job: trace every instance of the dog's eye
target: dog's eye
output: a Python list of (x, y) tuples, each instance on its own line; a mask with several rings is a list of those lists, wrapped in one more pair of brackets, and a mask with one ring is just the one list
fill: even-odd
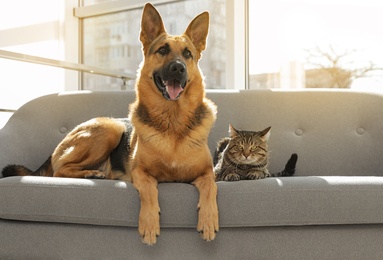
[(187, 49), (186, 48), (183, 52), (183, 56), (187, 59), (192, 58), (193, 57), (191, 51)]
[(157, 54), (158, 53), (163, 56), (167, 55), (170, 51), (170, 49), (168, 45), (166, 45), (161, 47), (157, 50)]

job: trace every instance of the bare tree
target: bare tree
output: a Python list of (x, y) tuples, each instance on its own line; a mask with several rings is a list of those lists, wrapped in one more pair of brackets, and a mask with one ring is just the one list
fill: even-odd
[(379, 68), (371, 61), (365, 62), (355, 61), (354, 56), (359, 52), (356, 50), (343, 50), (336, 49), (333, 45), (329, 45), (326, 49), (321, 48), (318, 46), (312, 49), (306, 49), (307, 57), (307, 63), (312, 69), (306, 72), (307, 77), (306, 82), (307, 87), (319, 87), (342, 88), (350, 88), (352, 82), (356, 79), (364, 77), (370, 77), (373, 71), (383, 70), (383, 68)]

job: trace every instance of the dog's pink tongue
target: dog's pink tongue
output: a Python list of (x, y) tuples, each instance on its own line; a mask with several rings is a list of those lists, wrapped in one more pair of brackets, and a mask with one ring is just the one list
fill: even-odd
[(183, 90), (179, 81), (177, 80), (168, 80), (166, 83), (166, 88), (168, 93), (171, 100), (176, 100), (178, 96)]

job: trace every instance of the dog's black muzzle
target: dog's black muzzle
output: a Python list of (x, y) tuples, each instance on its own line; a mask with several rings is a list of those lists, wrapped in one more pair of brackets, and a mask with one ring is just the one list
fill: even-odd
[(187, 79), (187, 71), (186, 64), (179, 60), (175, 60), (170, 62), (161, 69), (157, 71), (153, 74), (154, 81), (157, 87), (164, 97), (169, 100), (177, 100), (184, 89), (186, 85)]

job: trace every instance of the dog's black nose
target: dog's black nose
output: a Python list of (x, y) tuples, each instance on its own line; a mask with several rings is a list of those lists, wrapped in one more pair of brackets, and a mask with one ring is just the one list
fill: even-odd
[(169, 76), (177, 78), (183, 77), (186, 73), (186, 65), (182, 62), (178, 60), (174, 61), (169, 64), (169, 68), (168, 70)]

